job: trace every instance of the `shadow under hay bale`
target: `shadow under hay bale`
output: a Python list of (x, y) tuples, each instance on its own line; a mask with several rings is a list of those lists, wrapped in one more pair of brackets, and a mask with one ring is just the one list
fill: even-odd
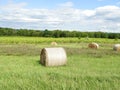
[(120, 44), (116, 44), (113, 46), (113, 50), (118, 51), (120, 51)]
[(67, 58), (65, 50), (62, 48), (43, 48), (40, 55), (40, 63), (45, 66), (55, 66), (66, 65), (67, 61)]
[(100, 46), (96, 43), (91, 43), (87, 46), (90, 48), (94, 49), (98, 49), (99, 47)]

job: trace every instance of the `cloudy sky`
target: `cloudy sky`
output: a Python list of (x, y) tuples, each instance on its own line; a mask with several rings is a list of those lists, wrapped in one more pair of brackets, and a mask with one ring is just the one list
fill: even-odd
[(0, 27), (20, 28), (33, 29), (42, 30), (46, 29), (53, 30), (57, 29), (66, 30), (70, 30), (89, 31), (94, 31), (113, 32), (120, 32), (120, 0), (0, 0)]

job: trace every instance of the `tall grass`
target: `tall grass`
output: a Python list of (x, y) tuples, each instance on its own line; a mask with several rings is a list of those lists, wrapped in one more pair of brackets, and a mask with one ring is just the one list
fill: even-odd
[[(44, 38), (42, 39), (46, 40), (46, 44), (41, 42), (41, 40), (40, 43), (33, 42), (42, 38), (34, 37), (33, 38), (27, 37), (10, 37), (3, 38), (1, 36), (0, 40), (1, 44), (0, 45), (0, 90), (120, 90), (120, 86), (119, 88), (120, 82), (120, 52), (113, 51), (112, 49), (113, 43), (111, 39), (108, 45), (107, 41), (104, 43), (100, 42), (100, 47), (98, 50), (88, 49), (87, 46), (88, 44), (86, 40), (84, 43), (84, 40), (79, 43), (68, 43), (68, 41), (65, 42), (67, 43), (58, 43), (60, 44), (56, 47), (64, 47), (67, 53), (68, 59), (67, 65), (66, 66), (54, 67), (44, 67), (44, 66), (40, 64), (40, 52), (42, 48), (47, 47), (52, 47), (49, 42), (50, 42), (48, 39)], [(14, 41), (14, 45), (11, 41), (13, 41), (11, 39), (15, 40)], [(8, 39), (8, 41), (4, 41), (6, 40), (6, 38)], [(97, 41), (102, 40), (104, 39), (98, 39), (99, 40)], [(26, 40), (28, 40), (27, 44)], [(55, 40), (57, 39), (52, 38)], [(18, 39), (21, 38), (21, 40)], [(1, 40), (4, 39), (3, 41)]]
[(90, 39), (82, 38), (81, 39), (75, 38), (52, 38), (48, 37), (50, 38), (38, 37), (0, 37), (0, 43), (5, 43), (18, 44), (22, 43), (33, 44), (46, 43), (50, 43), (54, 41), (58, 42), (59, 43), (76, 43), (87, 42), (91, 42), (106, 43), (120, 43), (120, 42), (119, 38), (118, 40), (112, 39), (98, 38), (88, 38)]
[(119, 90), (120, 80), (120, 72), (119, 56), (113, 57), (114, 56), (99, 58), (86, 57), (78, 55), (73, 55), (68, 57), (68, 63), (66, 66), (58, 67), (45, 67), (40, 64), (39, 63), (39, 56), (0, 56), (1, 60), (0, 58), (0, 89), (3, 90)]

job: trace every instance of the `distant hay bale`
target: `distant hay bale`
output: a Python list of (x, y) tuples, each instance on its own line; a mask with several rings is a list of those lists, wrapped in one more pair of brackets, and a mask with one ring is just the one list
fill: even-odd
[(99, 45), (96, 43), (91, 43), (87, 46), (90, 48), (97, 49), (99, 48)]
[(42, 65), (49, 66), (56, 66), (65, 65), (67, 62), (67, 58), (65, 50), (62, 48), (43, 48), (40, 55), (40, 62)]
[(120, 51), (120, 44), (116, 44), (113, 46), (113, 50), (118, 51)]
[(59, 45), (55, 42), (51, 42), (51, 43), (52, 46), (56, 46)]

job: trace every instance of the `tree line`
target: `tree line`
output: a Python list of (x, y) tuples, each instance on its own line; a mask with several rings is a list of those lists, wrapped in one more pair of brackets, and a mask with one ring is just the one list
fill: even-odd
[(42, 37), (52, 37), (56, 38), (63, 37), (76, 37), (80, 38), (84, 37), (95, 38), (105, 38), (116, 39), (120, 39), (120, 33), (114, 33), (100, 32), (87, 32), (73, 31), (69, 31), (65, 30), (67, 31), (57, 30), (46, 30), (48, 29), (42, 30), (35, 30), (21, 29), (6, 28), (4, 28), (0, 27), (0, 36), (27, 36)]

